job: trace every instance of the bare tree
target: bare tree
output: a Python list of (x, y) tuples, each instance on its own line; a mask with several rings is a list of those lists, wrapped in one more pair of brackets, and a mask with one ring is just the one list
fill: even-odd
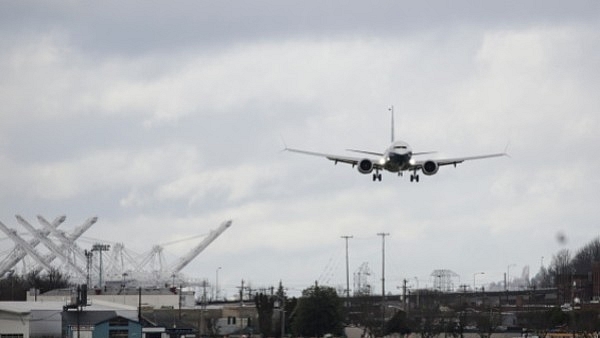
[(422, 338), (431, 338), (436, 337), (443, 332), (443, 324), (441, 324), (441, 313), (437, 304), (428, 304), (423, 306), (415, 313), (413, 313), (414, 327), (414, 332), (419, 333)]
[(546, 310), (540, 310), (524, 312), (518, 314), (519, 318), (519, 322), (528, 328), (534, 330), (539, 338), (545, 338), (548, 332), (555, 327), (566, 324), (568, 321), (567, 315), (561, 311), (560, 307), (553, 307)]
[(558, 300), (560, 304), (569, 302), (570, 296), (573, 268), (571, 261), (571, 255), (568, 249), (563, 249), (553, 256), (552, 262), (549, 269), (553, 275), (554, 283), (557, 288), (558, 294)]
[(477, 327), (477, 331), (478, 335), (482, 338), (490, 338), (496, 329), (501, 323), (502, 318), (499, 309), (490, 308), (480, 312), (475, 315), (475, 320)]
[(579, 250), (572, 260), (572, 265), (574, 269), (577, 274), (586, 274), (592, 271), (592, 263), (595, 261), (600, 261), (600, 237), (598, 237)]

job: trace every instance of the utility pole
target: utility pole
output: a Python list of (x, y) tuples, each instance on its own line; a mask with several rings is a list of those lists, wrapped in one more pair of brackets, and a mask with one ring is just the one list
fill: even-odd
[(142, 318), (142, 290), (141, 286), (139, 287), (138, 288), (138, 320), (141, 324)]
[(341, 236), (341, 238), (345, 239), (346, 267), (346, 307), (349, 307), (350, 290), (349, 289), (349, 265), (348, 244), (348, 240), (354, 237), (352, 236), (344, 235), (346, 236)]
[(390, 235), (389, 233), (385, 233), (381, 232), (383, 233), (378, 233), (377, 235), (382, 237), (382, 279), (381, 277), (382, 285), (382, 322), (381, 326), (382, 332), (382, 337), (384, 333), (385, 321), (386, 300), (385, 291), (385, 237)]
[(406, 312), (408, 312), (409, 306), (409, 299), (407, 299), (407, 279), (403, 279), (403, 284), (402, 288), (403, 298), (402, 296), (403, 302), (403, 307)]
[(377, 235), (382, 237), (382, 279), (381, 277), (382, 285), (382, 295), (385, 300), (385, 237), (391, 235), (388, 233), (378, 233)]
[(244, 285), (244, 281), (242, 278), (241, 282), (241, 286), (237, 288), (239, 288), (240, 289), (239, 293), (240, 299), (240, 306), (243, 306), (244, 304), (243, 299), (245, 286)]
[(205, 335), (205, 330), (206, 332), (205, 325), (205, 318), (204, 320), (206, 310), (207, 308), (207, 299), (206, 290), (207, 284), (208, 284), (206, 280), (203, 280), (202, 285), (203, 291), (201, 303), (200, 323), (199, 327), (200, 335), (203, 336)]
[(281, 338), (284, 338), (285, 336), (285, 322), (286, 318), (285, 313), (285, 294), (282, 294), (281, 297), (281, 303), (280, 307), (281, 313)]
[(182, 316), (182, 284), (179, 285), (178, 299), (179, 307), (178, 312), (179, 316), (179, 320), (181, 320)]

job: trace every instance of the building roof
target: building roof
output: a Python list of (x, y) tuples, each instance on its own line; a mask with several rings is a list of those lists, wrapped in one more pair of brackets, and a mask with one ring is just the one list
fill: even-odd
[(160, 327), (164, 327), (168, 329), (177, 328), (181, 330), (195, 330), (194, 326), (182, 321), (179, 317), (179, 314), (177, 310), (160, 310), (162, 311), (143, 312), (143, 318), (150, 323), (155, 326)]
[[(98, 289), (92, 288), (88, 289), (88, 296), (97, 295), (136, 295), (139, 293), (139, 289), (136, 287), (128, 287), (124, 288), (116, 288)], [(179, 293), (179, 289), (172, 290), (169, 288), (164, 288), (142, 287), (142, 295), (176, 295)], [(42, 294), (45, 296), (68, 296), (73, 295), (75, 291), (71, 288), (63, 288), (61, 289), (56, 289), (48, 291)], [(185, 290), (181, 292), (184, 294), (193, 294), (193, 291)]]
[[(33, 311), (62, 311), (64, 306), (66, 305), (65, 302), (59, 301), (38, 301), (34, 302), (30, 301), (0, 301), (0, 311), (22, 314), (27, 314)], [(94, 299), (90, 306), (85, 307), (85, 311), (115, 311), (119, 313), (123, 311), (127, 312), (130, 311), (137, 311), (137, 307), (136, 307)]]
[(42, 302), (13, 301), (0, 301), (0, 311), (22, 314), (27, 314), (34, 310), (53, 310), (62, 311), (64, 304), (63, 302), (52, 301)]
[(96, 325), (100, 323), (105, 322), (112, 319), (117, 317), (124, 318), (128, 320), (138, 322), (137, 314), (129, 313), (125, 313), (117, 311), (90, 311), (84, 310), (77, 315), (76, 311), (62, 312), (63, 320), (70, 324), (79, 321), (80, 324), (87, 325)]

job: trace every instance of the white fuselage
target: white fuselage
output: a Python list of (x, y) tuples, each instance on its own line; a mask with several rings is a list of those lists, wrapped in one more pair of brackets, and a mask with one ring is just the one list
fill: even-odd
[(410, 165), (411, 159), (413, 154), (412, 149), (408, 143), (401, 141), (394, 141), (391, 146), (387, 148), (383, 155), (381, 159), (381, 163), (384, 169), (393, 172), (398, 172), (407, 169)]

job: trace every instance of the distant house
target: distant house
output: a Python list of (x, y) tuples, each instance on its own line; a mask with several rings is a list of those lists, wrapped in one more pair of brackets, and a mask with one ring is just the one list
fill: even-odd
[(156, 310), (143, 314), (145, 338), (183, 337), (184, 336), (196, 335), (198, 331), (195, 326), (185, 321), (183, 321), (179, 318), (179, 314), (177, 310), (166, 309), (164, 310)]

